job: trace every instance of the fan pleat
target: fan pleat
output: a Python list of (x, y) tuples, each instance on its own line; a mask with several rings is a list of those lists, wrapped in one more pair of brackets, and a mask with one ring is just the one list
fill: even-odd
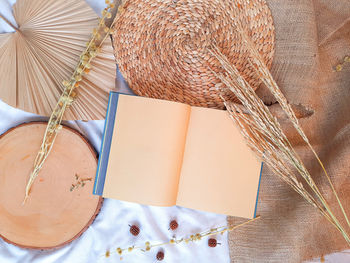
[[(28, 42), (22, 41), (23, 45), (23, 49), (19, 52), (18, 61), (19, 61), (18, 66), (19, 72), (24, 71), (25, 73), (19, 80), (18, 86), (20, 87), (24, 85), (28, 86), (30, 90), (29, 98), (24, 98), (23, 103), (26, 103), (29, 99), (31, 107), (32, 107), (38, 111), (50, 111), (53, 109), (49, 106), (51, 101), (47, 98), (46, 90), (46, 86), (50, 85), (50, 80), (45, 74), (45, 69), (39, 60), (35, 52), (28, 44)], [(22, 84), (21, 79), (23, 82)], [(40, 76), (40, 78), (37, 77)]]
[[(11, 33), (6, 34), (0, 34), (0, 72), (4, 72), (0, 82), (0, 98), (4, 98), (4, 101), (9, 104), (13, 104), (16, 103), (17, 92), (16, 83), (16, 44), (13, 38)], [(15, 87), (10, 89), (7, 87)]]

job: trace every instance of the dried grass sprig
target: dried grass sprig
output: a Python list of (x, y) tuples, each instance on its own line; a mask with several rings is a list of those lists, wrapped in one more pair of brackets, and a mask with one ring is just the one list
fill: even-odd
[[(336, 217), (297, 153), (284, 133), (276, 117), (272, 115), (268, 108), (257, 95), (254, 90), (242, 76), (235, 66), (230, 64), (227, 58), (223, 55), (215, 44), (207, 50), (220, 62), (224, 70), (224, 73), (214, 73), (222, 82), (241, 102), (244, 108), (249, 114), (243, 113), (241, 108), (233, 103), (225, 101), (224, 97), (222, 96), (231, 118), (239, 127), (250, 148), (267, 164), (272, 171), (289, 185), (307, 201), (321, 212), (321, 213), (343, 236), (348, 244), (350, 245), (349, 235)], [(332, 190), (336, 197), (346, 220), (348, 222), (346, 214), (327, 173), (323, 165), (300, 126), (296, 117), (293, 111), (272, 77), (266, 66), (263, 62), (252, 44), (247, 40), (248, 48), (251, 52), (250, 57), (251, 64), (256, 70), (261, 79), (264, 83), (268, 87), (279, 102), (282, 108), (287, 114), (300, 135), (305, 141), (315, 155), (331, 184)], [(305, 188), (304, 183), (311, 189), (311, 192)]]
[(99, 53), (103, 43), (112, 33), (115, 20), (112, 21), (111, 25), (107, 26), (106, 21), (112, 17), (112, 11), (115, 7), (115, 4), (107, 0), (106, 2), (107, 6), (102, 12), (102, 18), (100, 18), (97, 27), (93, 30), (91, 38), (87, 45), (86, 49), (82, 53), (79, 61), (72, 76), (69, 80), (63, 80), (62, 83), (64, 87), (64, 90), (57, 103), (49, 119), (48, 123), (40, 149), (35, 159), (33, 168), (26, 186), (25, 197), (23, 203), (24, 204), (29, 196), (31, 188), (43, 165), (49, 155), (58, 134), (62, 127), (61, 125), (62, 119), (66, 109), (73, 103), (77, 95), (76, 88), (79, 87), (79, 83), (82, 79), (90, 70), (91, 66), (91, 62), (96, 56)]
[[(250, 51), (251, 55), (249, 60), (251, 65), (252, 65), (262, 81), (278, 101), (281, 107), (287, 115), (295, 128), (299, 134), (303, 139), (306, 143), (314, 155), (322, 169), (329, 183), (333, 193), (344, 216), (349, 227), (350, 227), (350, 222), (336, 191), (332, 182), (323, 164), (318, 155), (309, 141), (306, 135), (302, 129), (296, 116), (290, 105), (285, 97), (279, 88), (266, 65), (263, 60), (261, 56), (250, 39), (246, 35), (243, 31), (242, 33), (243, 39)], [(345, 61), (350, 59), (347, 56), (344, 60)]]

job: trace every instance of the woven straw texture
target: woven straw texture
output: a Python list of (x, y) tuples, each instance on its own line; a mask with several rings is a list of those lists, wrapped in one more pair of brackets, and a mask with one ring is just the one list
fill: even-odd
[[(350, 215), (350, 114), (350, 64), (344, 65), (342, 72), (334, 72), (334, 67), (350, 54), (350, 1), (346, 0), (333, 1), (329, 0), (267, 0), (273, 16), (276, 32), (276, 46), (274, 59), (271, 71), (285, 96), (296, 110), (300, 123), (323, 162), (333, 182), (346, 211)], [(258, 213), (262, 218), (229, 234), (232, 262), (287, 262), (298, 263), (313, 258), (325, 257), (325, 262), (350, 262), (349, 252), (342, 253), (343, 260), (327, 260), (327, 254), (349, 248), (341, 236), (332, 225), (287, 185), (264, 167), (262, 177), (258, 206)], [(257, 90), (271, 105), (271, 109), (282, 122), (284, 129), (313, 176), (326, 196), (331, 191), (317, 162), (278, 107), (263, 89)], [(235, 224), (240, 220), (232, 217), (228, 220)], [(330, 200), (331, 205), (336, 208), (336, 200)], [(339, 209), (335, 209), (336, 214), (341, 218)], [(350, 229), (346, 228), (349, 234)]]
[[(259, 85), (253, 71), (248, 65), (246, 47), (240, 44), (242, 39), (236, 29), (237, 22), (241, 24), (253, 39), (268, 65), (272, 62), (274, 50), (274, 27), (270, 11), (264, 0), (247, 1), (217, 0), (208, 1), (190, 0), (166, 0), (162, 1), (152, 0), (126, 1), (123, 11), (118, 14), (113, 39), (116, 61), (122, 74), (128, 83), (130, 88), (138, 95), (187, 103), (193, 106), (224, 108), (223, 104), (217, 93), (217, 89), (220, 82), (209, 69), (209, 65), (216, 71), (221, 71), (218, 62), (207, 53), (206, 47), (215, 41), (222, 51), (237, 67), (256, 89)], [(234, 100), (231, 94), (228, 99)]]

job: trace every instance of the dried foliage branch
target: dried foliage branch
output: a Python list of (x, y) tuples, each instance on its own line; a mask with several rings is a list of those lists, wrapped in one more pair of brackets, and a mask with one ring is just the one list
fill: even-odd
[[(62, 127), (61, 124), (63, 116), (66, 110), (74, 101), (77, 95), (76, 88), (79, 87), (79, 83), (85, 75), (89, 73), (91, 66), (91, 62), (100, 51), (102, 44), (112, 33), (115, 20), (109, 25), (107, 25), (107, 20), (112, 18), (112, 12), (116, 5), (108, 0), (106, 0), (107, 7), (102, 12), (102, 17), (99, 21), (97, 27), (93, 30), (91, 38), (87, 45), (86, 49), (82, 53), (70, 80), (63, 80), (64, 90), (57, 103), (50, 117), (40, 149), (35, 159), (33, 168), (26, 186), (25, 197), (23, 203), (24, 204), (29, 196), (31, 188), (43, 165), (49, 155), (58, 134)], [(121, 9), (120, 5), (117, 10)]]
[(212, 228), (208, 230), (201, 232), (193, 234), (180, 238), (175, 237), (165, 242), (158, 242), (160, 243), (155, 242), (155, 243), (147, 241), (142, 245), (134, 245), (127, 247), (123, 248), (119, 247), (113, 250), (107, 250), (103, 256), (109, 258), (113, 254), (117, 254), (121, 255), (127, 252), (140, 251), (145, 252), (149, 252), (152, 248), (170, 245), (187, 244), (200, 241), (207, 237), (221, 234), (222, 235), (227, 232), (229, 232), (244, 226), (249, 223), (255, 221), (261, 217), (259, 216), (254, 218), (237, 225), (233, 226), (223, 226)]
[[(231, 102), (225, 101), (224, 97), (221, 97), (223, 100), (232, 120), (237, 124), (241, 131), (249, 146), (258, 156), (272, 171), (289, 185), (308, 202), (320, 211), (321, 214), (341, 233), (348, 244), (350, 245), (350, 239), (348, 234), (335, 215), (299, 156), (294, 149), (282, 129), (277, 119), (272, 114), (268, 108), (257, 95), (254, 90), (250, 85), (241, 75), (237, 68), (229, 62), (225, 55), (221, 53), (218, 47), (214, 44), (208, 50), (221, 64), (224, 70), (224, 73), (213, 72), (222, 82), (241, 102), (246, 113), (242, 111), (241, 107)], [(250, 63), (257, 72), (261, 80), (269, 89), (279, 102), (282, 108), (286, 113), (301, 136), (313, 152), (325, 173), (331, 185), (332, 191), (336, 198), (346, 220), (349, 223), (347, 216), (326, 171), (323, 165), (300, 126), (294, 113), (284, 96), (277, 85), (253, 44), (242, 34), (250, 52)], [(226, 91), (221, 88), (222, 94)]]

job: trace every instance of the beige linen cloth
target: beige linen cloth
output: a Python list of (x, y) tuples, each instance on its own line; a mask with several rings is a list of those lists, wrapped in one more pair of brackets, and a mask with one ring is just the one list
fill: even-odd
[[(346, 211), (350, 214), (350, 62), (339, 72), (334, 72), (333, 68), (342, 61), (345, 56), (350, 54), (350, 0), (267, 0), (273, 16), (276, 33), (276, 45), (272, 73), (284, 94), (296, 111), (303, 128), (322, 160), (335, 185)], [(258, 207), (259, 220), (231, 232), (229, 237), (231, 262), (300, 262), (349, 248), (339, 233), (312, 207), (301, 197), (264, 167), (262, 177)], [(279, 117), (287, 134), (304, 160), (306, 165), (325, 193), (331, 192), (315, 159), (282, 113), (263, 87), (258, 91), (267, 103), (272, 103), (271, 108)], [(231, 217), (227, 220), (234, 225), (243, 220)], [(335, 210), (339, 216), (339, 210)], [(334, 200), (330, 202), (335, 205)]]

